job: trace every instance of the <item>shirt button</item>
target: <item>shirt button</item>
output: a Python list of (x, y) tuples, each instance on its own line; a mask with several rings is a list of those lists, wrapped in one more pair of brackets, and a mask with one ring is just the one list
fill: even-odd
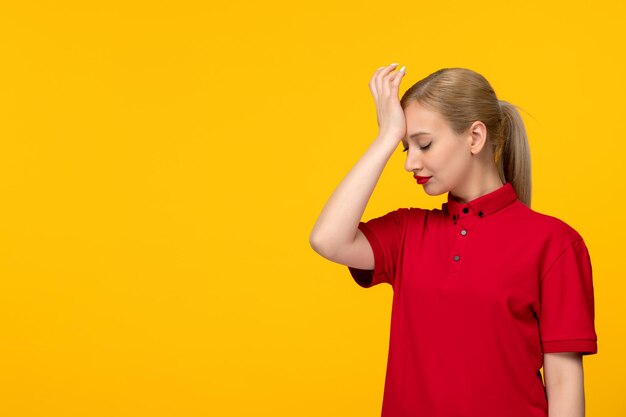
[(463, 213), (467, 213), (466, 214), (470, 211), (469, 210), (467, 207), (462, 209)]
[(478, 214), (481, 218), (484, 214), (482, 211), (479, 211)]
[(457, 261), (461, 258), (460, 257), (459, 255), (455, 255), (454, 258), (455, 261)]
[(461, 235), (466, 235), (467, 233), (468, 232), (464, 229), (460, 231)]

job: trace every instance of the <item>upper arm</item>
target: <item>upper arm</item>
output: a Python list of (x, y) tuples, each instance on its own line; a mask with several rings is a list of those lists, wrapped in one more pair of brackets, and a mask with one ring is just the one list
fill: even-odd
[(354, 240), (350, 245), (347, 245), (339, 250), (332, 260), (343, 265), (365, 270), (374, 270), (374, 255), (373, 250), (368, 240), (360, 229), (358, 229)]
[(342, 246), (334, 249), (334, 251), (322, 251), (319, 247), (312, 244), (311, 246), (323, 257), (334, 262), (342, 265), (364, 269), (374, 269), (374, 254), (369, 242), (363, 233), (357, 229), (356, 235), (353, 241), (348, 244)]
[(583, 375), (583, 367), (582, 354), (578, 352), (560, 352), (558, 353), (544, 353), (543, 358), (544, 379), (546, 387), (556, 385), (565, 382), (571, 382), (582, 381)]
[(333, 249), (319, 254), (332, 261), (347, 266), (353, 278), (361, 287), (368, 288), (384, 282), (394, 285), (398, 265), (400, 261), (409, 222), (410, 208), (400, 208), (379, 217), (371, 219), (366, 222), (360, 221), (354, 238), (349, 244), (334, 245)]
[(358, 232), (355, 238), (352, 252), (344, 257), (345, 262), (353, 279), (362, 287), (367, 288), (383, 283), (387, 283), (394, 286), (398, 265), (402, 259), (402, 253), (405, 243), (405, 238), (409, 224), (410, 208), (401, 208), (365, 222), (360, 222), (358, 226)]
[(540, 283), (540, 311), (538, 317), (543, 353), (577, 352), (586, 355), (597, 354), (597, 335), (595, 331), (595, 324), (594, 293), (592, 267), (589, 253), (581, 236), (567, 244), (544, 274)]

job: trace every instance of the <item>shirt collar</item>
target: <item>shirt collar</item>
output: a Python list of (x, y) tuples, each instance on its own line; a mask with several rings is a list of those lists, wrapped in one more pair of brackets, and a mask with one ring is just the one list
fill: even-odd
[(509, 182), (505, 182), (503, 186), (491, 192), (476, 198), (466, 203), (462, 203), (458, 201), (452, 195), (449, 191), (447, 195), (447, 202), (442, 204), (442, 209), (447, 218), (455, 222), (459, 219), (471, 216), (475, 216), (483, 218), (511, 204), (517, 200), (517, 196), (513, 187)]

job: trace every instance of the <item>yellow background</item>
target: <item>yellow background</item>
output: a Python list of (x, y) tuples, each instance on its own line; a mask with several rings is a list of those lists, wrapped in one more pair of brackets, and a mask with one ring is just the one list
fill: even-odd
[[(322, 259), (309, 246), (309, 233), (329, 196), (376, 136), (375, 108), (367, 83), (376, 68), (394, 62), (408, 67), (400, 92), (440, 67), (463, 66), (482, 73), (491, 83), (499, 97), (522, 107), (531, 143), (534, 209), (563, 219), (582, 234), (593, 256), (598, 354), (584, 357), (587, 412), (589, 416), (623, 416), (626, 408), (622, 382), (626, 367), (624, 329), (624, 179), (626, 136), (623, 125), (626, 90), (624, 56), (626, 9), (624, 1), (436, 2), (232, 2), (71, 2), (67, 1), (3, 2), (0, 8), (0, 197), (0, 416), (296, 416), (379, 417), (386, 362), (392, 290), (384, 284), (365, 291), (352, 280), (346, 267)], [(404, 169), (400, 145), (383, 173), (363, 218), (368, 219), (401, 207), (440, 207), (446, 196), (428, 197)]]

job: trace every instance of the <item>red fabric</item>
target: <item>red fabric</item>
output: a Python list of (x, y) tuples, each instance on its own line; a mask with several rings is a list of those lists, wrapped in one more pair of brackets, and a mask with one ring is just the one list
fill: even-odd
[(447, 202), (439, 209), (402, 208), (359, 224), (374, 252), (375, 266), (372, 271), (348, 267), (352, 277), (365, 289), (385, 282), (393, 288), (393, 299), (388, 360), (381, 417), (548, 417), (547, 398), (540, 371), (543, 364), (543, 352), (579, 352), (584, 355), (597, 354), (597, 337), (594, 325), (594, 298), (591, 261), (586, 245), (578, 232), (561, 220), (532, 210), (519, 201), (510, 183), (505, 183), (501, 188), (461, 205), (449, 192)]

